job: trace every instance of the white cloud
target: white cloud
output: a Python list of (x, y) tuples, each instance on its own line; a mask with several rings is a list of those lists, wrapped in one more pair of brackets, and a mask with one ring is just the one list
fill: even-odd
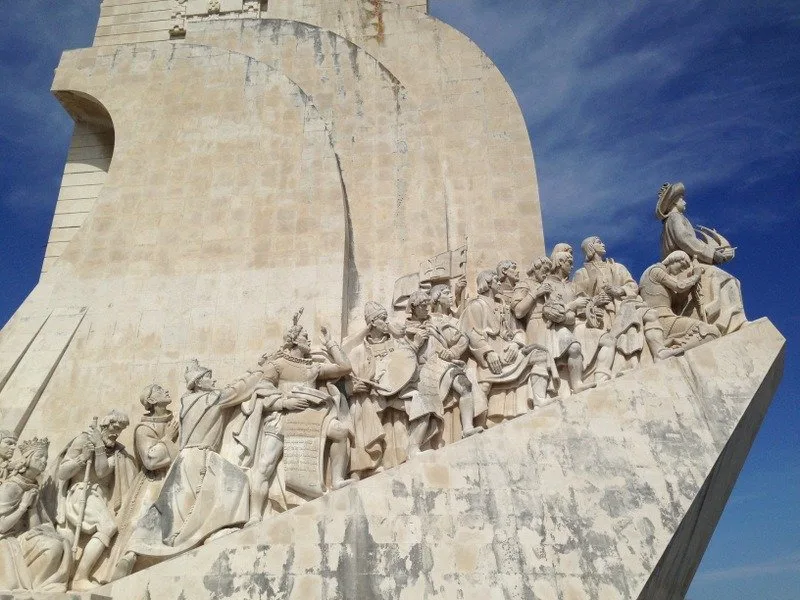
[(696, 576), (696, 582), (715, 582), (742, 579), (747, 579), (755, 577), (788, 573), (796, 573), (800, 572), (800, 553), (796, 553), (785, 556), (775, 558), (769, 561), (721, 569), (703, 571)]

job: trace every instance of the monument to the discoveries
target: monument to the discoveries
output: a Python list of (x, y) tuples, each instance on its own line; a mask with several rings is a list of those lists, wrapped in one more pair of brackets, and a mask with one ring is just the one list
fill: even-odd
[(682, 184), (666, 184), (658, 193), (656, 215), (664, 224), (661, 259), (637, 278), (608, 258), (600, 237), (587, 238), (579, 251), (562, 244), (545, 257), (533, 158), (524, 120), (509, 86), (488, 58), (464, 36), (429, 16), (423, 0), (104, 0), (93, 48), (64, 52), (52, 89), (76, 122), (40, 282), (0, 334), (0, 595), (74, 591), (116, 598), (676, 598), (685, 593), (781, 375), (783, 339), (767, 320), (746, 321), (738, 281), (718, 266), (734, 258), (734, 248), (716, 232), (691, 226)]

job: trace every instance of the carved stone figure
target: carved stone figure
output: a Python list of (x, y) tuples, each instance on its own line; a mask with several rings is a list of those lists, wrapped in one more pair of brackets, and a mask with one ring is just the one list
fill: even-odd
[(178, 453), (177, 437), (179, 430), (179, 422), (169, 409), (171, 399), (168, 391), (155, 383), (146, 387), (140, 395), (140, 402), (146, 411), (134, 430), (134, 451), (142, 468), (132, 482), (131, 490), (118, 515), (119, 531), (109, 562), (114, 569), (109, 579), (114, 580), (127, 575), (132, 571), (136, 560), (136, 554), (128, 549), (131, 536), (137, 523), (145, 514), (158, 497), (168, 470)]
[[(430, 313), (430, 295), (420, 289), (409, 297), (409, 315), (406, 322), (406, 335), (410, 338), (420, 335), (425, 340), (420, 348), (419, 357), (420, 367), (418, 388), (420, 396), (420, 405), (426, 413), (414, 419), (410, 416), (410, 437), (412, 447), (419, 448), (428, 442), (432, 448), (481, 432), (482, 428), (474, 426), (473, 422), (475, 410), (471, 383), (467, 379), (464, 362), (459, 360), (468, 347), (468, 339), (458, 328), (454, 317)], [(459, 411), (459, 422), (454, 424), (453, 411), (457, 406)], [(448, 410), (447, 430), (445, 432), (445, 406)]]
[(666, 345), (681, 348), (685, 350), (719, 337), (719, 331), (713, 326), (691, 316), (696, 287), (702, 276), (699, 264), (693, 267), (688, 255), (680, 249), (671, 253), (663, 260), (646, 269), (640, 280), (640, 294), (647, 304), (655, 309), (662, 324)]
[(56, 471), (58, 482), (57, 524), (62, 532), (79, 536), (83, 533), (91, 536), (86, 543), (75, 571), (71, 589), (78, 591), (87, 589), (96, 584), (89, 580), (94, 567), (117, 533), (116, 516), (124, 501), (136, 472), (135, 461), (116, 439), (129, 424), (128, 415), (113, 409), (100, 420), (99, 424), (90, 426), (89, 430), (78, 435), (59, 455)]
[(580, 343), (574, 332), (577, 321), (577, 314), (585, 309), (589, 299), (578, 295), (569, 277), (573, 264), (572, 254), (565, 251), (554, 252), (551, 259), (553, 264), (550, 274), (544, 279), (550, 288), (542, 312), (543, 318), (547, 326), (546, 347), (557, 364), (565, 362), (570, 390), (575, 394), (595, 385), (583, 382), (584, 360)]
[(612, 371), (617, 373), (625, 369), (638, 366), (646, 338), (653, 360), (659, 360), (674, 355), (679, 352), (665, 348), (662, 328), (655, 310), (651, 309), (640, 297), (638, 285), (624, 266), (606, 258), (606, 246), (598, 236), (591, 236), (583, 241), (581, 246), (585, 259), (584, 266), (576, 271), (573, 281), (575, 289), (590, 299), (586, 309), (586, 320), (580, 324), (580, 340), (588, 371), (594, 371), (594, 382), (606, 381), (612, 377)]
[(469, 347), (469, 339), (465, 333), (459, 329), (458, 319), (454, 316), (453, 304), (454, 300), (449, 285), (441, 284), (433, 287), (430, 292), (431, 304), (430, 324), (431, 330), (428, 345), (428, 352), (440, 373), (437, 383), (437, 388), (442, 399), (444, 412), (442, 433), (440, 439), (434, 441), (434, 447), (453, 442), (465, 437), (481, 432), (484, 428), (475, 426), (475, 418), (485, 414), (488, 407), (483, 393), (475, 394), (474, 390), (478, 389), (477, 379), (468, 375), (465, 354)]
[(440, 374), (433, 364), (429, 365), (426, 359), (430, 347), (429, 338), (431, 334), (430, 319), (430, 297), (425, 291), (417, 290), (409, 296), (405, 329), (406, 338), (410, 346), (416, 350), (419, 364), (417, 385), (416, 401), (406, 406), (409, 422), (409, 457), (421, 451), (422, 446), (430, 442), (441, 434), (443, 417), (443, 404), (438, 388)]
[[(389, 323), (387, 310), (378, 303), (370, 301), (365, 304), (365, 329), (344, 341), (343, 346), (348, 355), (353, 368), (351, 409), (353, 414), (355, 435), (353, 443), (352, 468), (353, 472), (363, 472), (380, 467), (389, 468), (405, 462), (409, 453), (409, 418), (411, 414), (425, 414), (419, 410), (418, 373), (419, 368), (417, 354), (424, 340), (422, 333), (410, 344), (403, 328)], [(381, 439), (374, 415), (379, 416), (383, 435)]]
[(686, 206), (684, 185), (680, 182), (673, 184), (665, 183), (659, 191), (656, 213), (657, 218), (662, 221), (661, 254), (663, 259), (675, 250), (682, 250), (691, 258), (702, 263), (700, 285), (697, 291), (699, 301), (696, 310), (696, 317), (703, 321), (714, 325), (722, 335), (738, 330), (743, 325), (747, 323), (742, 300), (740, 281), (716, 266), (732, 260), (735, 255), (735, 250), (726, 239), (714, 230), (699, 226), (697, 232), (684, 214)]
[(280, 461), (290, 461), (283, 484), (306, 497), (320, 496), (325, 490), (325, 449), (327, 440), (329, 449), (331, 488), (338, 489), (352, 482), (347, 476), (349, 469), (348, 456), (350, 429), (346, 405), (333, 385), (318, 391), (326, 382), (339, 379), (351, 372), (350, 362), (339, 346), (331, 338), (326, 328), (322, 328), (323, 341), (332, 361), (318, 362), (311, 357), (311, 346), (308, 334), (299, 321), (302, 309), (295, 315), (293, 324), (285, 334), (283, 347), (275, 354), (263, 356), (261, 362), (262, 376), (253, 398), (242, 406), (244, 420), (234, 428), (234, 438), (239, 446), (242, 463), (250, 467), (250, 524), (262, 520), (266, 500)]
[(132, 535), (129, 550), (140, 556), (165, 558), (179, 554), (202, 543), (211, 536), (242, 526), (249, 518), (249, 486), (247, 476), (243, 470), (219, 455), (226, 420), (231, 411), (250, 398), (262, 376), (262, 371), (251, 371), (223, 389), (217, 388), (211, 369), (202, 366), (194, 359), (185, 370), (187, 393), (182, 396), (180, 412), (179, 453), (169, 470), (157, 499), (137, 525)]
[(39, 592), (65, 592), (71, 564), (71, 554), (69, 542), (57, 533), (45, 510), (39, 495), (38, 477), (46, 469), (49, 440), (35, 438), (20, 443), (20, 457), (7, 479), (0, 484), (0, 590), (29, 590)]
[(554, 246), (551, 252), (550, 259), (554, 263), (556, 254), (564, 252), (568, 254), (572, 257), (574, 262), (574, 254), (573, 247), (567, 243), (562, 242), (554, 245)]
[(547, 345), (547, 327), (543, 319), (542, 313), (547, 297), (553, 289), (546, 280), (552, 269), (552, 262), (548, 257), (544, 256), (534, 260), (527, 271), (530, 280), (520, 280), (515, 287), (510, 304), (515, 317), (524, 324), (527, 342)]
[(495, 300), (500, 284), (494, 271), (482, 271), (477, 278), (478, 296), (467, 303), (459, 322), (459, 329), (468, 335), (470, 352), (476, 364), (476, 376), (480, 390), (487, 397), (487, 426), (491, 427), (503, 421), (527, 412), (536, 405), (545, 402), (550, 374), (548, 370), (549, 361), (547, 351), (541, 346), (526, 344), (525, 333), (509, 324), (512, 319), (511, 313)]
[(13, 432), (6, 430), (0, 430), (0, 482), (9, 476), (9, 469), (11, 460), (14, 454), (17, 442), (17, 437)]
[(496, 272), (498, 281), (498, 291), (495, 297), (497, 301), (501, 300), (507, 303), (510, 303), (513, 293), (515, 287), (520, 278), (517, 263), (511, 260), (504, 260), (499, 262), (496, 268)]

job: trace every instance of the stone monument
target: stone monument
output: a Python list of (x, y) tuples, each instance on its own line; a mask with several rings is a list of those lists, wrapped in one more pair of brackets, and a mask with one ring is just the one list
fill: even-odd
[(638, 278), (607, 257), (600, 236), (583, 241), (584, 266), (572, 278), (573, 248), (559, 243), (545, 256), (533, 157), (524, 121), (513, 94), (492, 62), (464, 36), (429, 16), (424, 0), (104, 0), (93, 47), (63, 53), (52, 90), (76, 123), (39, 283), (0, 333), (0, 598), (69, 591), (75, 597), (129, 600), (165, 598), (675, 598), (686, 591), (781, 375), (784, 340), (767, 320), (746, 321), (739, 282), (721, 268), (736, 252), (721, 234), (688, 221), (683, 183), (664, 184), (657, 194), (656, 216), (664, 223), (661, 259)]

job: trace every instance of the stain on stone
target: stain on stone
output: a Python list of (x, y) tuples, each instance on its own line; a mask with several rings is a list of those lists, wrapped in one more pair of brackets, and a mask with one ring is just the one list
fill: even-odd
[(392, 493), (394, 497), (400, 497), (404, 498), (408, 497), (408, 490), (406, 486), (402, 481), (398, 480), (392, 480)]
[(353, 73), (356, 79), (360, 79), (360, 75), (358, 61), (358, 53), (359, 51), (358, 47), (353, 44), (349, 44), (349, 55), (351, 67)]
[(342, 598), (357, 598), (367, 600), (384, 598), (373, 575), (378, 565), (379, 546), (369, 532), (369, 522), (359, 495), (355, 495), (351, 503), (351, 515), (346, 525), (344, 538), (346, 546), (341, 553), (338, 561), (339, 593)]
[(313, 44), (314, 46), (315, 62), (317, 66), (322, 65), (325, 57), (323, 51), (321, 34), (321, 30), (315, 28), (312, 33)]
[(234, 574), (231, 568), (229, 555), (230, 551), (221, 553), (210, 569), (208, 574), (203, 579), (203, 583), (205, 587), (209, 592), (212, 600), (222, 600), (226, 598), (230, 598), (234, 592)]

